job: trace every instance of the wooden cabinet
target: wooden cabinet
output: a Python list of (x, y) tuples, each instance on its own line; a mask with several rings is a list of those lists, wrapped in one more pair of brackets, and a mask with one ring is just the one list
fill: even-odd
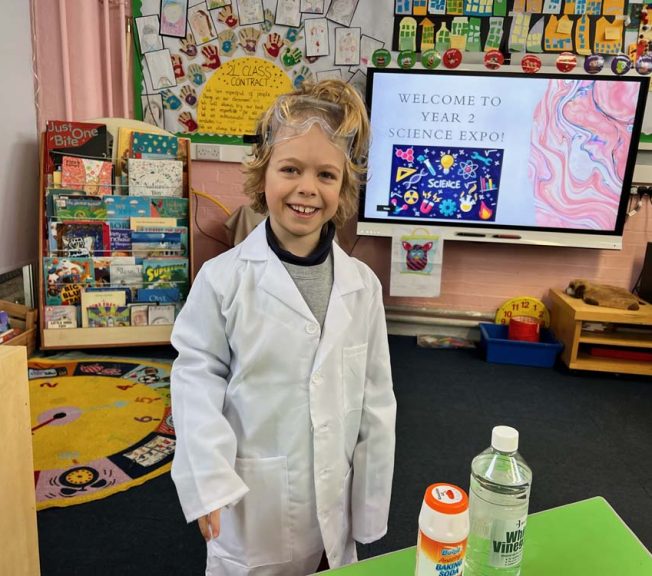
[(638, 311), (634, 311), (590, 305), (579, 299), (571, 297), (556, 289), (551, 289), (550, 296), (552, 304), (551, 317), (551, 327), (555, 335), (564, 345), (561, 357), (564, 363), (572, 369), (648, 375), (652, 375), (652, 305), (643, 303)]
[(0, 539), (2, 543), (0, 557), (0, 573), (10, 575), (36, 576), (40, 575), (32, 450), (31, 420), (30, 416), (26, 348), (22, 346), (0, 346), (0, 433), (5, 445), (0, 453), (0, 500), (2, 507), (0, 518)]

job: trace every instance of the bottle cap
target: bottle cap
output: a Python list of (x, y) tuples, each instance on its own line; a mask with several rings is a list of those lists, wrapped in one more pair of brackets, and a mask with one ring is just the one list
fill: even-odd
[(429, 486), (426, 490), (424, 500), (428, 507), (436, 511), (447, 514), (458, 514), (466, 511), (468, 507), (468, 497), (465, 491), (457, 486), (446, 483), (437, 483)]
[(492, 437), (491, 444), (493, 448), (499, 451), (510, 453), (518, 450), (519, 434), (517, 430), (508, 426), (495, 426), (492, 431)]

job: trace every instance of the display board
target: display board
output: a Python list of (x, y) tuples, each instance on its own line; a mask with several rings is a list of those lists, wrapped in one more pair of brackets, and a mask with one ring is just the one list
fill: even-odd
[(441, 54), (452, 47), (462, 51), (464, 62), (482, 62), (482, 54), (493, 49), (501, 50), (507, 60), (528, 53), (556, 55), (565, 51), (584, 56), (597, 53), (608, 57), (626, 52), (634, 59), (648, 53), (652, 41), (646, 5), (622, 0), (587, 1), (579, 0), (133, 0), (134, 65), (136, 77), (136, 116), (174, 133), (188, 134), (193, 141), (239, 143), (253, 131), (255, 119), (278, 94), (292, 90), (308, 79), (341, 78), (364, 91), (367, 68), (376, 49), (390, 50), (395, 63), (399, 52), (422, 53), (434, 48)]

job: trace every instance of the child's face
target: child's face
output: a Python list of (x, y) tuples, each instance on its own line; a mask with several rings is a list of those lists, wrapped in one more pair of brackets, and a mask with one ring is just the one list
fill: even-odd
[(305, 134), (275, 143), (265, 174), (265, 194), (272, 229), (282, 247), (286, 250), (298, 256), (307, 256), (315, 249), (318, 243), (323, 225), (333, 217), (337, 210), (344, 172), (345, 154), (333, 144), (318, 125), (313, 125)]

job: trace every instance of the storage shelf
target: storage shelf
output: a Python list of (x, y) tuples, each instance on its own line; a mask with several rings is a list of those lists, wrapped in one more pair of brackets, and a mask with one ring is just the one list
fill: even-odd
[(594, 371), (599, 371), (615, 373), (635, 374), (646, 375), (652, 375), (652, 362), (642, 361), (638, 360), (597, 357), (585, 352), (579, 352), (576, 359), (570, 362), (569, 368)]
[(130, 346), (158, 345), (169, 344), (173, 325), (162, 325), (160, 326), (139, 326), (92, 328), (44, 329), (42, 333), (42, 348), (80, 348)]
[(578, 340), (582, 343), (587, 343), (623, 347), (652, 348), (652, 332), (650, 335), (637, 332), (629, 332), (619, 331), (612, 333), (599, 334), (586, 332), (583, 332)]
[[(624, 358), (596, 356), (589, 353), (585, 345), (596, 345), (613, 348), (624, 348), (646, 350), (652, 349), (652, 305), (642, 302), (639, 310), (635, 311), (588, 305), (579, 299), (573, 298), (558, 290), (552, 288), (550, 295), (552, 302), (551, 326), (557, 338), (565, 344), (560, 358), (571, 369), (631, 374), (652, 375), (652, 362)], [(611, 332), (597, 333), (582, 330), (584, 321), (614, 324), (615, 330)], [(649, 332), (642, 327), (650, 327)]]

